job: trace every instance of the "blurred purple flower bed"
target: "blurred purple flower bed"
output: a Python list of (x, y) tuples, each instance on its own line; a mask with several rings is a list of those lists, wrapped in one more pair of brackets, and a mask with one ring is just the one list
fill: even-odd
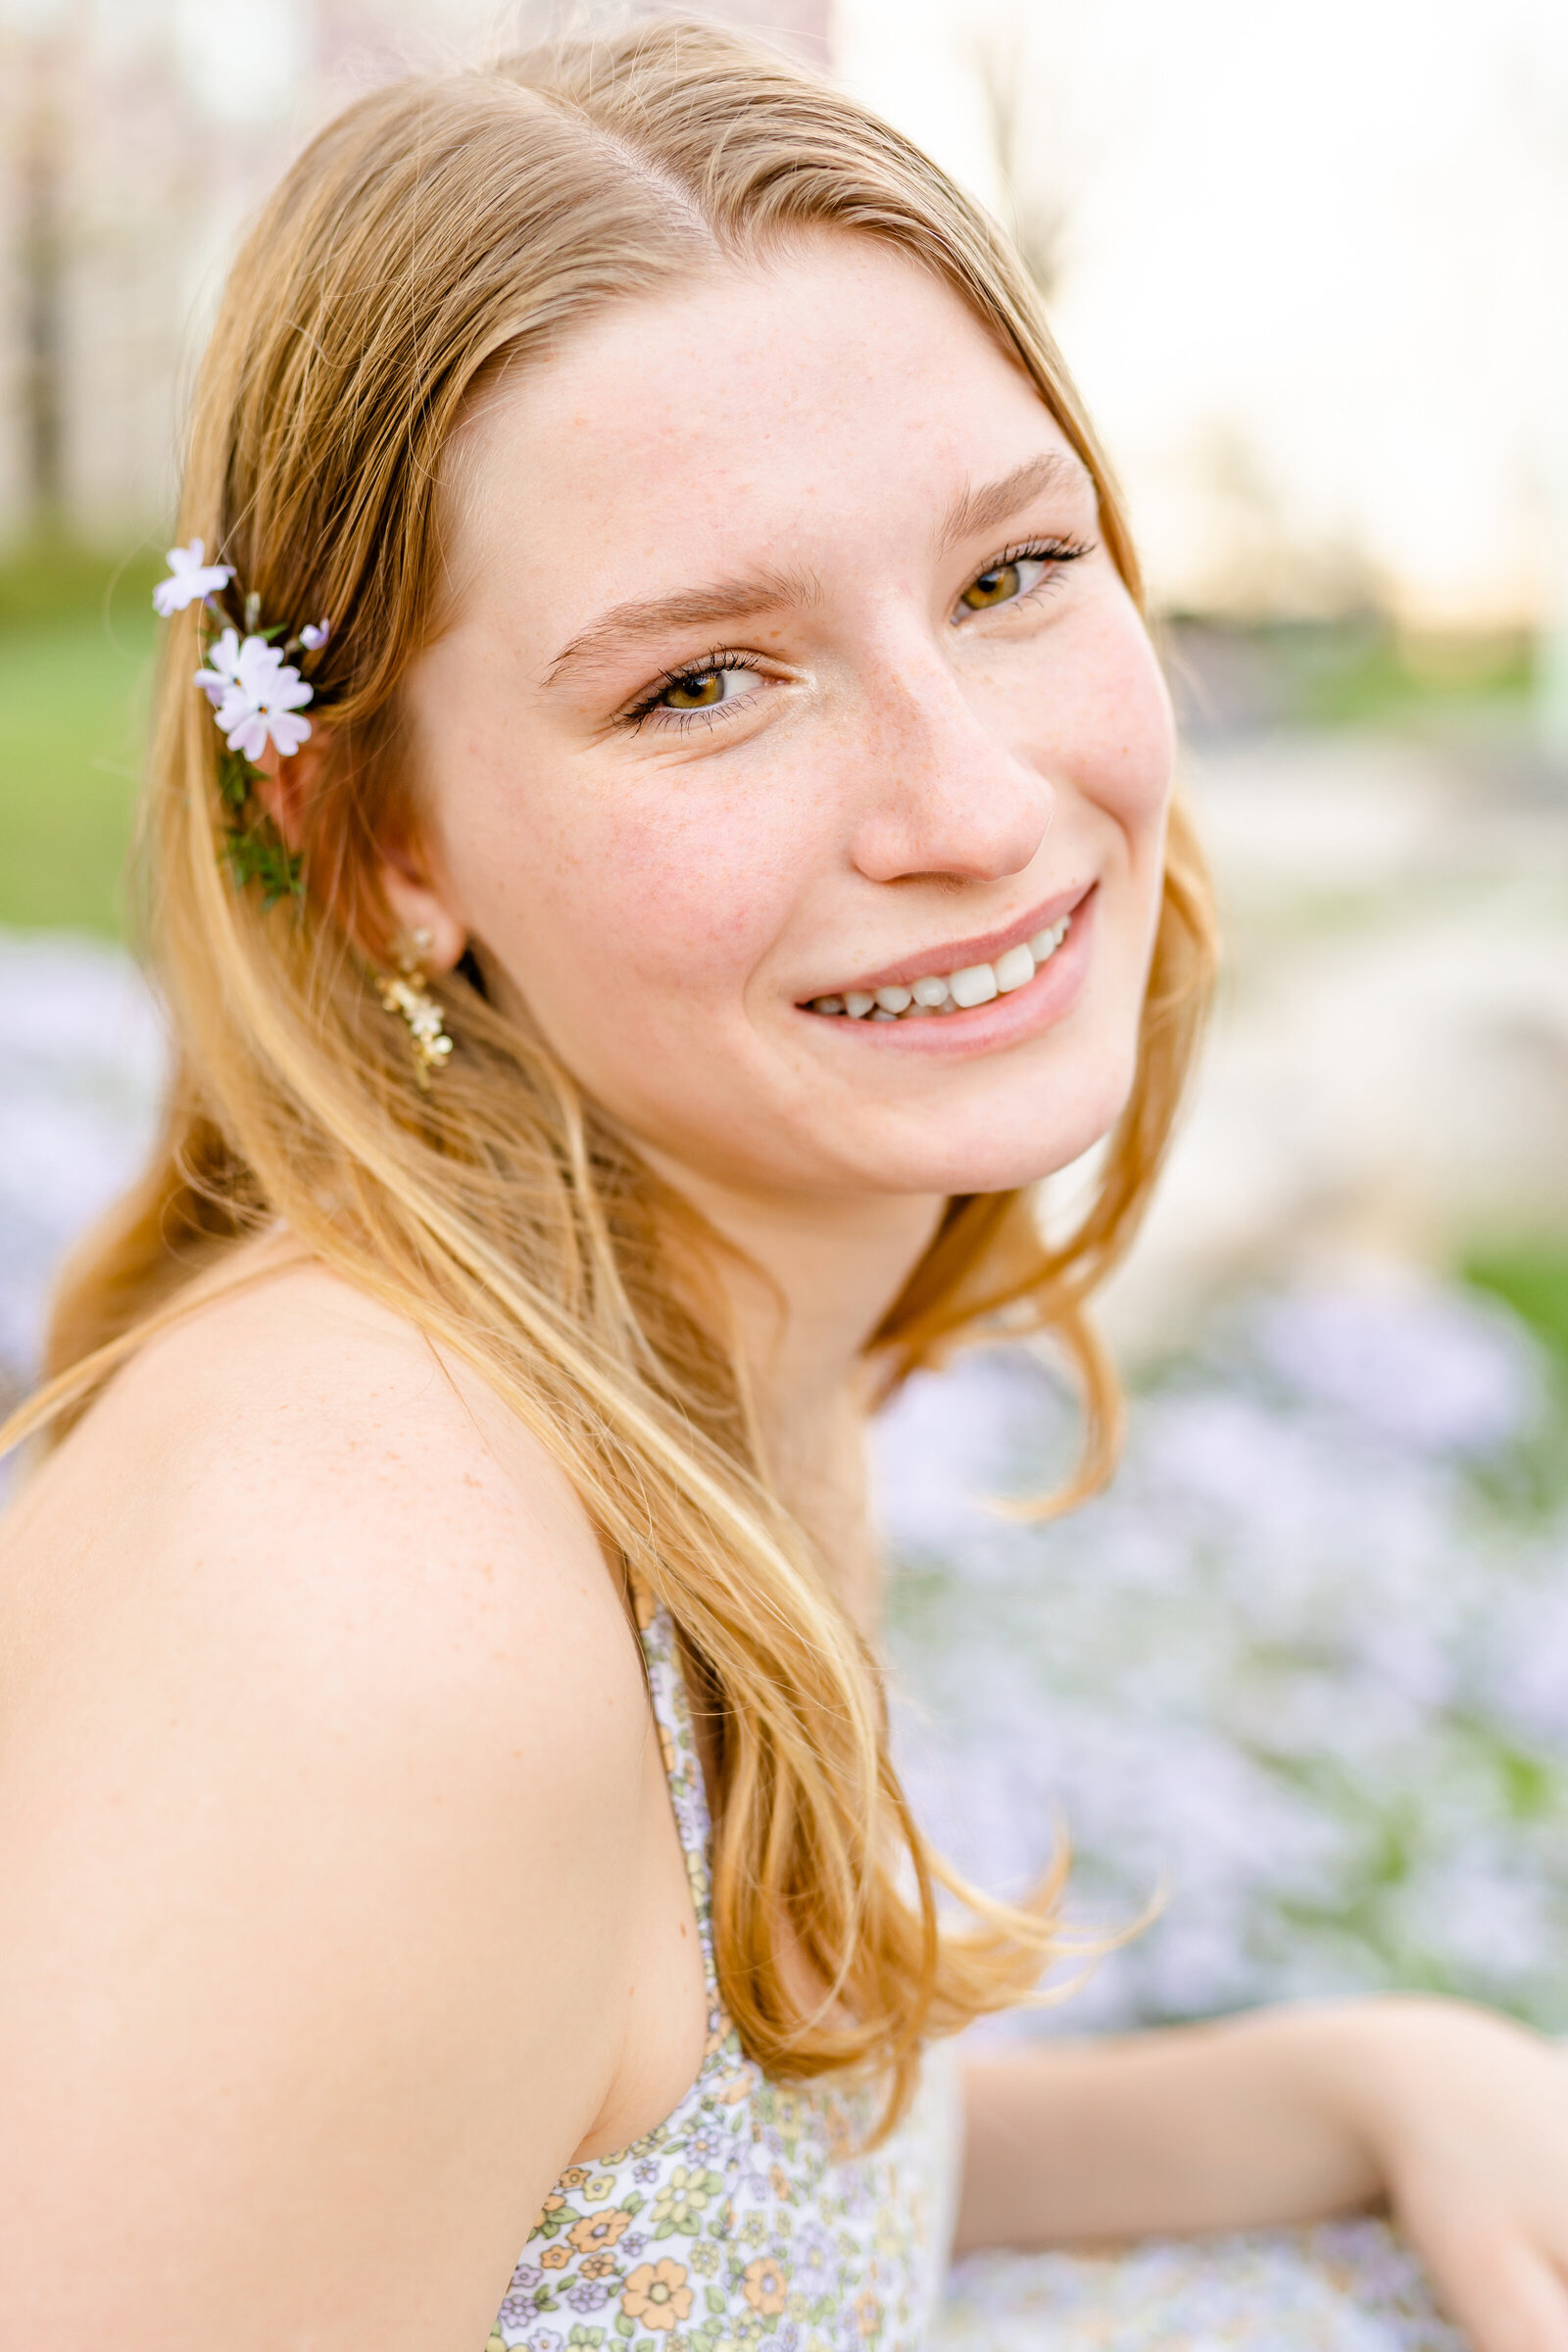
[[(919, 1809), (949, 1851), (988, 1886), (1016, 1891), (1042, 1867), (1059, 1829), (1072, 1840), (1074, 1912), (1099, 1927), (1126, 1926), (1158, 1897), (1158, 1916), (1040, 2025), (1074, 2031), (1211, 2013), (1261, 1999), (1396, 1985), (1437, 1986), (1494, 2000), (1553, 2030), (1568, 2030), (1568, 1497), (1560, 1472), (1568, 1447), (1548, 1367), (1520, 1324), (1477, 1295), (1410, 1279), (1377, 1288), (1249, 1297), (1215, 1313), (1204, 1343), (1138, 1384), (1125, 1464), (1108, 1494), (1062, 1523), (1027, 1524), (998, 1515), (986, 1498), (1044, 1492), (1071, 1458), (1074, 1412), (1054, 1370), (1022, 1349), (983, 1351), (912, 1383), (881, 1423), (878, 1457), (884, 1525), (896, 1563), (889, 1612), (900, 1752)], [(18, 1392), (35, 1361), (47, 1285), (64, 1250), (135, 1172), (152, 1134), (165, 1052), (156, 1011), (122, 955), (75, 940), (0, 935), (11, 1046), (0, 1150), (0, 1395)]]
[(0, 1400), (15, 1394), (35, 1363), (48, 1287), (62, 1253), (135, 1174), (150, 1144), (165, 1060), (164, 1039), (156, 1009), (125, 956), (109, 946), (67, 935), (0, 934), (0, 990), (8, 1006), (8, 1071), (0, 1132)]
[(1134, 1400), (1126, 1460), (1109, 1493), (1064, 1522), (1021, 1524), (988, 1508), (987, 1497), (1044, 1493), (1071, 1456), (1072, 1409), (1052, 1370), (1017, 1349), (981, 1354), (912, 1383), (883, 1421), (880, 1460), (884, 1525), (899, 1567), (890, 1604), (901, 1753), (919, 1811), (956, 1859), (995, 1890), (1021, 1891), (1064, 1832), (1074, 1852), (1072, 1909), (1083, 1922), (1123, 1927), (1157, 1901), (1156, 1917), (1035, 2030), (1084, 2030), (1212, 2014), (1264, 1999), (1416, 1985), (1487, 1998), (1557, 2032), (1568, 2028), (1568, 1497), (1550, 1493), (1563, 1443), (1548, 1366), (1516, 1320), (1477, 1295), (1409, 1281), (1376, 1289), (1248, 1298), (1216, 1315), (1208, 1344), (1144, 1383)]

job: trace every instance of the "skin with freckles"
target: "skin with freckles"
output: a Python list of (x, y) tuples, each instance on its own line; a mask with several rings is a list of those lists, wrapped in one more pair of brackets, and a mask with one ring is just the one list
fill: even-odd
[[(1157, 906), (1173, 742), (1168, 701), (1141, 620), (1098, 536), (1094, 486), (1035, 391), (950, 291), (897, 254), (826, 236), (765, 269), (721, 269), (653, 306), (620, 307), (499, 396), (474, 423), (466, 472), (486, 487), (459, 513), (451, 559), (463, 587), (454, 623), (417, 665), (410, 696), (446, 955), (472, 940), (495, 986), (521, 1004), (582, 1082), (668, 1166), (743, 1202), (763, 1195), (928, 1196), (1014, 1187), (1064, 1164), (1104, 1132), (1126, 1093)], [(827, 1020), (803, 1007), (891, 966), (948, 971), (979, 941), (1070, 906), (1083, 909), (1051, 976), (963, 1019), (893, 1026)]]

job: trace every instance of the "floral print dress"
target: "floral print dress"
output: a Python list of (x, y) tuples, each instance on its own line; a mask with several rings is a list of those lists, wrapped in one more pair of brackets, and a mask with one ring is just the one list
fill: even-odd
[(1464, 2339), (1439, 2316), (1418, 2264), (1380, 2221), (1181, 2243), (1150, 2241), (1118, 2253), (978, 2254), (948, 2270), (960, 2150), (956, 2071), (950, 2046), (927, 2052), (919, 2092), (899, 2129), (871, 2154), (856, 2154), (869, 2116), (869, 2094), (770, 2082), (745, 2054), (719, 2001), (712, 1952), (707, 1806), (669, 1615), (649, 1609), (641, 1630), (652, 1696), (698, 1921), (710, 2007), (708, 2049), (693, 2086), (663, 2123), (627, 2148), (564, 2173), (545, 2200), (501, 2307), (485, 2352), (1465, 2352)]
[(710, 2012), (707, 2051), (693, 2086), (665, 2121), (626, 2149), (567, 2170), (552, 2190), (522, 2251), (485, 2352), (734, 2352), (766, 2345), (776, 2352), (914, 2352), (926, 2342), (949, 2249), (958, 2158), (956, 2079), (947, 2050), (929, 2054), (914, 2102), (894, 2133), (868, 2154), (856, 2153), (874, 2110), (869, 2092), (770, 2082), (746, 2055), (719, 2000), (711, 1936), (708, 1813), (672, 1625), (663, 1609), (639, 1611), (651, 1694), (693, 1893)]

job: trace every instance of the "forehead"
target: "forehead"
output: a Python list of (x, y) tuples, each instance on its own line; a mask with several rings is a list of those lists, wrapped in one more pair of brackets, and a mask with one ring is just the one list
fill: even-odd
[(819, 233), (759, 264), (723, 263), (646, 301), (618, 304), (573, 335), (559, 353), (509, 379), (472, 427), (459, 533), (481, 564), (511, 569), (516, 556), (612, 538), (624, 561), (710, 562), (744, 538), (748, 555), (782, 564), (814, 558), (840, 518), (920, 530), (972, 480), (998, 478), (1040, 451), (1069, 447), (1033, 384), (949, 286), (898, 251), (868, 238)]

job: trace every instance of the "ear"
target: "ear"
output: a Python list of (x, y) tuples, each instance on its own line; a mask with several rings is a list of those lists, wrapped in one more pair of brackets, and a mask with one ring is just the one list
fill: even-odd
[(466, 927), (453, 911), (434, 880), (425, 874), (413, 853), (401, 848), (382, 857), (377, 874), (383, 895), (404, 932), (411, 937), (422, 935), (418, 959), (427, 973), (452, 970), (468, 945)]
[[(425, 934), (419, 961), (428, 972), (451, 970), (461, 958), (467, 944), (467, 927), (450, 906), (438, 884), (413, 845), (390, 846), (378, 862), (375, 877), (384, 900), (404, 934)], [(270, 743), (261, 761), (257, 795), (290, 850), (299, 849), (306, 815), (330, 739), (318, 727), (299, 752), (284, 760)]]
[(315, 730), (299, 752), (285, 760), (270, 741), (266, 743), (261, 759), (251, 763), (261, 772), (255, 793), (291, 852), (299, 849), (304, 826), (304, 815), (321, 764), (324, 747), (320, 734)]

